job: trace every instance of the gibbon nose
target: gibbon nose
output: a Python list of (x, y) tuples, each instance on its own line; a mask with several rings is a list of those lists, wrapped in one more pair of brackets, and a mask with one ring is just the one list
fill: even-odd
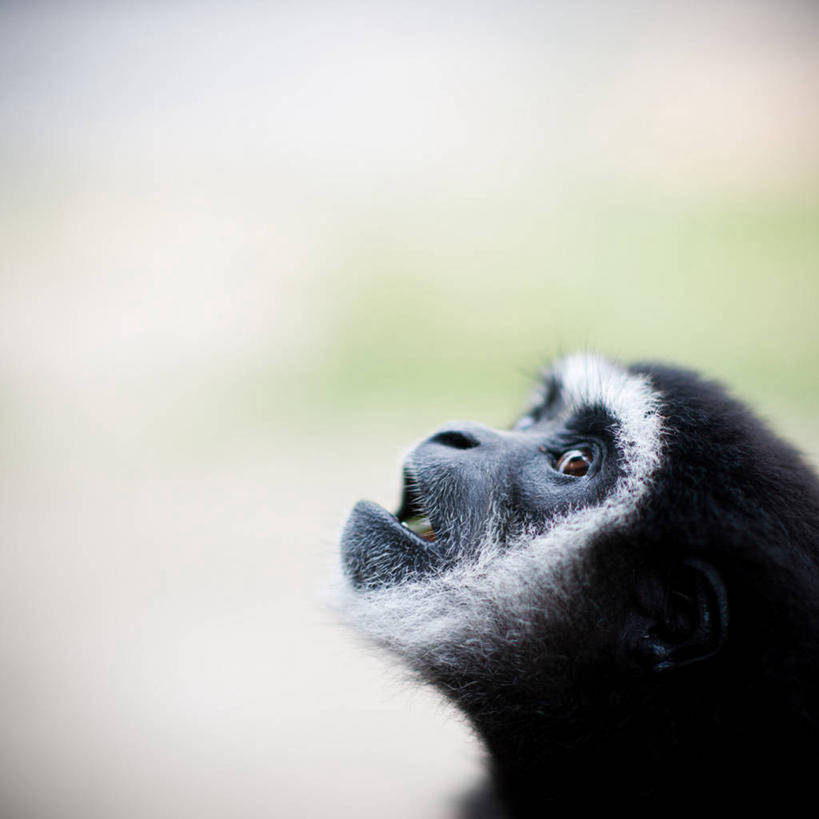
[(429, 438), (426, 443), (437, 444), (454, 449), (465, 450), (487, 444), (498, 438), (498, 433), (490, 428), (474, 422), (451, 422)]
[(444, 430), (434, 435), (429, 439), (431, 443), (437, 443), (451, 448), (464, 450), (473, 448), (479, 446), (480, 442), (473, 435), (468, 432), (460, 430)]

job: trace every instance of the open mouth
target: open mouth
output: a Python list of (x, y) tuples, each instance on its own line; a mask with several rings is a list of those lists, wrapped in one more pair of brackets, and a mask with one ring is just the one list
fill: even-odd
[(371, 501), (359, 501), (352, 510), (343, 529), (341, 539), (342, 562), (345, 572), (357, 588), (375, 588), (396, 584), (431, 571), (442, 564), (441, 543), (423, 502), (423, 496), (410, 468), (405, 468), (401, 505), (395, 515)]
[(425, 510), (416, 480), (409, 469), (405, 467), (404, 472), (403, 494), (400, 508), (394, 515), (400, 523), (427, 542), (435, 542), (437, 536), (429, 517)]

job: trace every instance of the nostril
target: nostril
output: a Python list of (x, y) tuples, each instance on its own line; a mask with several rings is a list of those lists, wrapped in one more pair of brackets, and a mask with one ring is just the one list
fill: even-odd
[(462, 450), (469, 449), (479, 446), (479, 442), (476, 437), (467, 432), (452, 430), (447, 430), (436, 433), (429, 441), (453, 448)]

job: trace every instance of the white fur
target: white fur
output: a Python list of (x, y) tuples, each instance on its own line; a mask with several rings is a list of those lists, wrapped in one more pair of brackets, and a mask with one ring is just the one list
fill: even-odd
[(662, 452), (662, 419), (659, 413), (659, 397), (646, 380), (597, 355), (579, 354), (561, 360), (554, 369), (563, 401), (558, 422), (586, 405), (604, 406), (616, 421), (615, 443), (621, 455), (622, 471), (607, 499), (592, 508), (575, 509), (557, 518), (547, 532), (510, 548), (488, 538), (478, 547), (476, 556), (438, 575), (415, 582), (361, 593), (344, 583), (338, 602), (343, 611), (372, 639), (406, 658), (415, 667), (457, 668), (470, 660), (478, 662), (500, 647), (523, 645), (533, 633), (535, 621), (542, 617), (544, 605), (558, 608), (566, 602), (560, 578), (599, 532), (626, 527), (647, 493)]

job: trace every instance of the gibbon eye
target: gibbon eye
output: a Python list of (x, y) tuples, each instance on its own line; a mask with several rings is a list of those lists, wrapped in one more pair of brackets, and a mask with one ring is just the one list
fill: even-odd
[(579, 448), (566, 451), (556, 462), (555, 467), (558, 471), (564, 474), (576, 477), (581, 477), (586, 474), (593, 460), (592, 452), (586, 448)]

